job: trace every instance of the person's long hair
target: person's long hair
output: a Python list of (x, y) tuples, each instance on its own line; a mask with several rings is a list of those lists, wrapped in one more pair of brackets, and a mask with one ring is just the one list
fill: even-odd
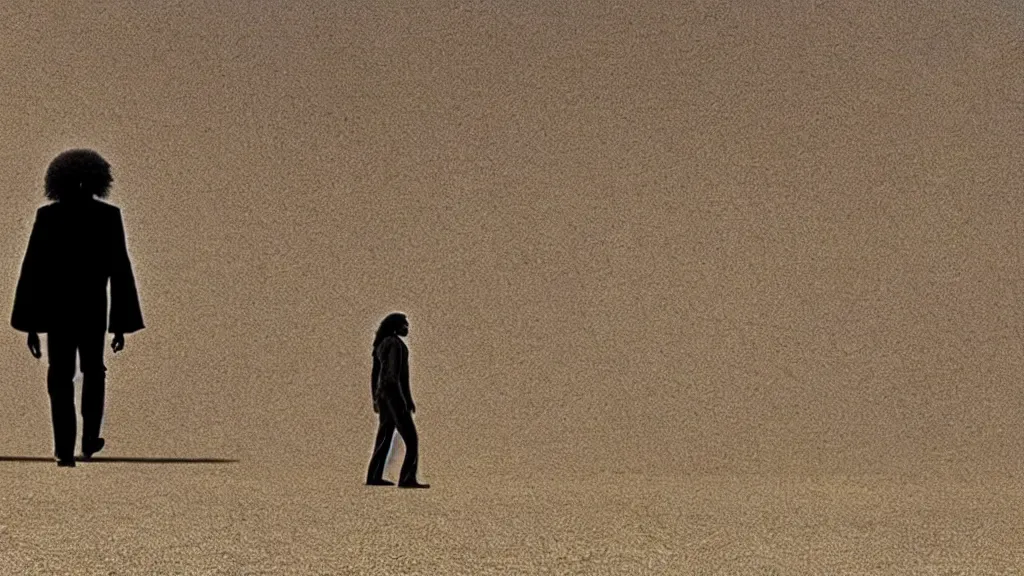
[(52, 160), (45, 175), (45, 197), (54, 201), (76, 200), (87, 199), (91, 197), (103, 198), (107, 197), (113, 180), (109, 163), (96, 151), (85, 149), (76, 149), (63, 152)]
[(374, 351), (383, 339), (396, 333), (401, 326), (407, 322), (407, 318), (405, 314), (399, 312), (395, 312), (388, 315), (382, 320), (376, 332), (373, 344)]

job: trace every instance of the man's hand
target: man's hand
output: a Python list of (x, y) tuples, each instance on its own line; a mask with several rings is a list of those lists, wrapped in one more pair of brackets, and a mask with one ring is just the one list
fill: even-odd
[(124, 349), (125, 342), (123, 333), (116, 333), (112, 341), (111, 346), (114, 353), (116, 353)]
[(410, 412), (411, 413), (415, 413), (416, 411), (416, 407), (414, 402), (410, 401), (409, 401), (407, 405)]
[(373, 402), (373, 412), (375, 413), (379, 413), (379, 404), (375, 399)]
[(27, 344), (31, 354), (37, 359), (41, 358), (41, 348), (40, 341), (38, 333), (34, 332), (29, 332), (27, 340)]

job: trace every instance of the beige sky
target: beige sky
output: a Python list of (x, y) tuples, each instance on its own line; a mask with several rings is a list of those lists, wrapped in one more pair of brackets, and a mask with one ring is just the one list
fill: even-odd
[[(6, 192), (0, 289), (11, 296), (47, 162), (66, 147), (91, 146), (110, 158), (117, 178), (111, 200), (123, 208), (148, 327), (112, 360), (108, 428), (129, 451), (322, 456), (325, 447), (360, 467), (373, 435), (367, 385), (371, 332), (384, 313), (404, 309), (412, 320), (413, 384), (427, 465), (457, 467), (490, 460), (554, 469), (564, 465), (616, 470), (643, 465), (667, 473), (699, 467), (757, 470), (793, 467), (871, 469), (902, 464), (1020, 466), (1022, 397), (1020, 153), (1024, 129), (1020, 8), (1010, 3), (927, 2), (893, 9), (889, 3), (795, 2), (773, 4), (712, 2), (578, 3), (525, 2), (349, 3), (286, 2), (250, 3), (5, 3), (0, 10), (0, 185)], [(28, 391), (0, 411), (12, 430), (0, 447), (9, 454), (49, 450), (42, 373), (23, 349), (22, 336), (10, 330), (0, 359)]]

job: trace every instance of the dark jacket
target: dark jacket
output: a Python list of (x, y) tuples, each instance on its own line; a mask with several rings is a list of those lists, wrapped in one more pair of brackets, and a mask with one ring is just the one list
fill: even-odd
[[(139, 299), (127, 249), (124, 229), (120, 211), (117, 207), (95, 199), (80, 201), (62, 201), (43, 206), (37, 212), (17, 286), (10, 324), (18, 331), (41, 333), (66, 330), (108, 330), (112, 333), (131, 333), (144, 328)], [(110, 290), (109, 325), (107, 291), (108, 283)]]
[(382, 395), (387, 394), (396, 399), (402, 398), (407, 406), (412, 402), (409, 385), (408, 348), (398, 335), (393, 335), (385, 338), (378, 344), (374, 351), (375, 363), (374, 369), (375, 375), (373, 393), (374, 401), (379, 401)]

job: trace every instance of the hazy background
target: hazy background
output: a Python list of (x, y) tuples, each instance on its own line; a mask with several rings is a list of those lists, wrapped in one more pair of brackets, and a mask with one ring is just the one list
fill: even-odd
[[(370, 343), (378, 320), (394, 309), (410, 314), (412, 372), (425, 480), (488, 472), (571, 476), (637, 470), (662, 475), (788, 471), (842, 473), (1021, 472), (1024, 431), (1022, 292), (1023, 8), (1012, 2), (609, 2), (288, 2), (4, 2), (0, 9), (0, 185), (3, 190), (0, 291), (11, 300), (48, 161), (68, 147), (92, 147), (111, 160), (116, 181), (110, 201), (122, 207), (147, 326), (108, 362), (107, 450), (111, 456), (214, 457), (332, 467), (355, 482), (364, 475), (375, 423), (369, 400)], [(0, 455), (52, 454), (44, 361), (30, 358), (21, 333), (3, 331)]]

